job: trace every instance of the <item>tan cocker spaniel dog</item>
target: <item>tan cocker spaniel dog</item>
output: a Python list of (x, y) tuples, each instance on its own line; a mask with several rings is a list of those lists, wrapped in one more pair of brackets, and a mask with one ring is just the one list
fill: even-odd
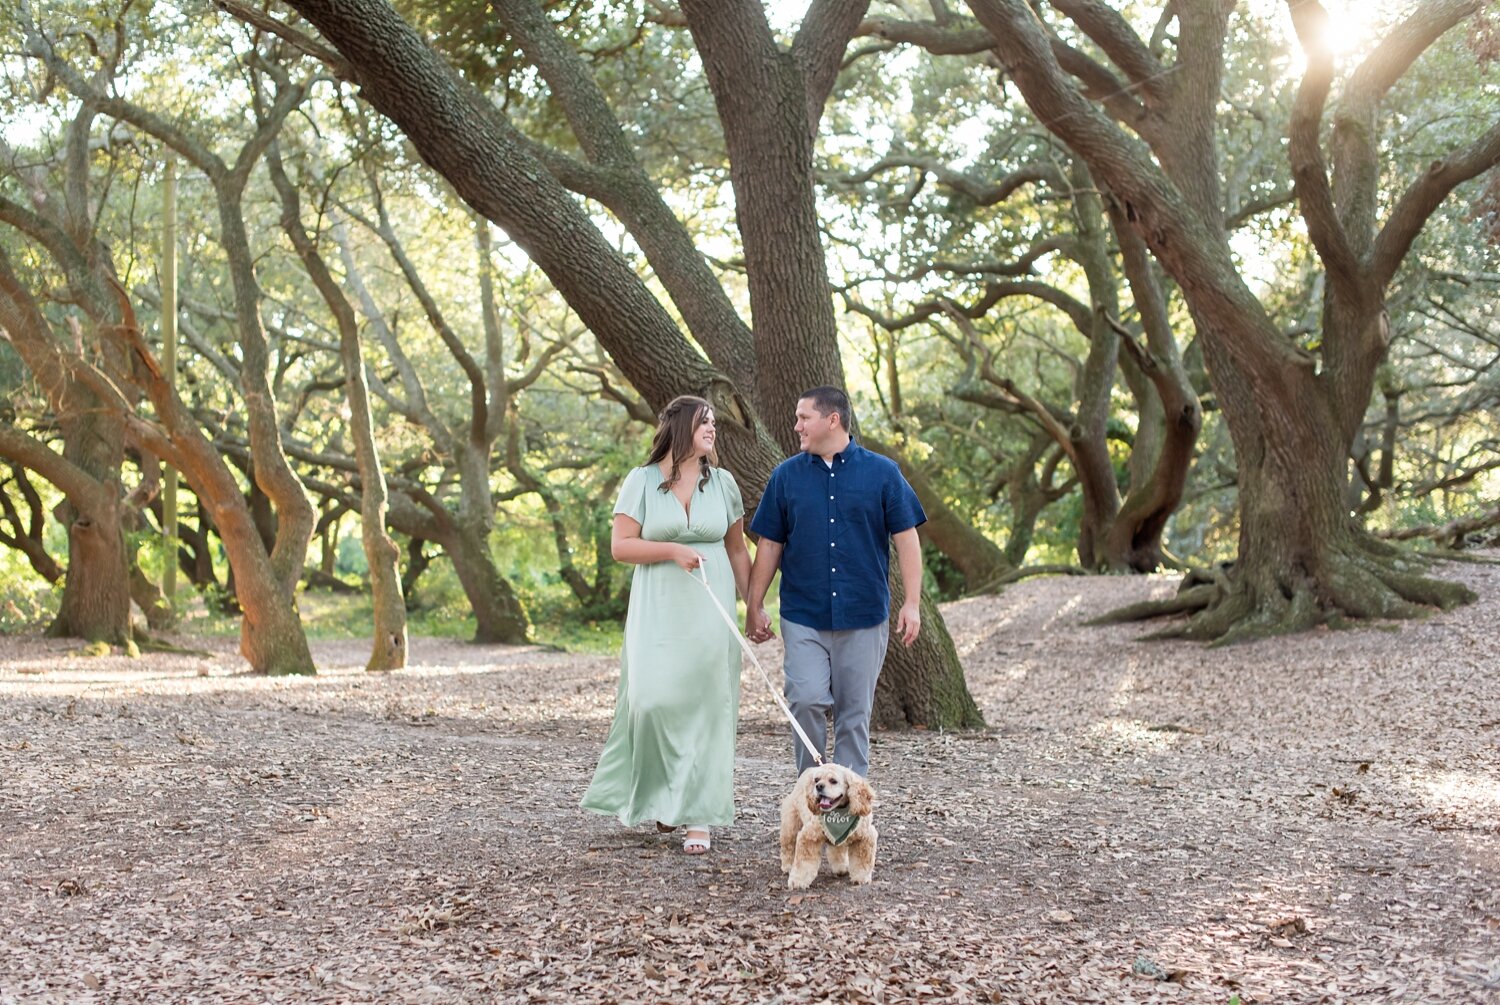
[(836, 875), (847, 874), (855, 885), (870, 882), (876, 858), (877, 832), (871, 818), (876, 795), (864, 778), (841, 765), (827, 764), (806, 769), (781, 805), (780, 858), (790, 889), (804, 889), (810, 886), (818, 872), (826, 845), (830, 870)]

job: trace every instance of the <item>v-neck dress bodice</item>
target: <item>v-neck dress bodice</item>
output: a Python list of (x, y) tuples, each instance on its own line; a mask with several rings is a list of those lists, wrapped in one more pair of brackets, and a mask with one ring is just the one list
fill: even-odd
[[(738, 643), (697, 577), (670, 561), (634, 566), (626, 621), (615, 715), (595, 774), (581, 805), (586, 809), (615, 816), (627, 826), (652, 820), (672, 824), (726, 825), (734, 821), (732, 773), (737, 724), (741, 655)], [(684, 471), (695, 483), (690, 509), (661, 485), (662, 475), (655, 465), (635, 468), (623, 482), (614, 511), (640, 522), (642, 539), (689, 545), (701, 553), (710, 588), (727, 611), (734, 613), (735, 587), (723, 538), (744, 513), (740, 490), (729, 472), (713, 467), (707, 484), (698, 489), (696, 472)]]

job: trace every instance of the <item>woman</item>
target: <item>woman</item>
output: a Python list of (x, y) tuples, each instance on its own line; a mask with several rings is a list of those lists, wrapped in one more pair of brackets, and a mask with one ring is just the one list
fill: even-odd
[(736, 593), (746, 594), (750, 564), (743, 531), (743, 503), (734, 477), (715, 465), (715, 419), (710, 403), (686, 395), (673, 400), (662, 413), (646, 464), (627, 475), (615, 506), (611, 549), (614, 559), (634, 565), (614, 719), (591, 784), (581, 804), (585, 809), (615, 816), (627, 826), (653, 819), (663, 832), (686, 825), (684, 852), (700, 855), (710, 849), (710, 827), (733, 822), (732, 772), (739, 700), (740, 648), (700, 579), (704, 574), (719, 603), (732, 614)]

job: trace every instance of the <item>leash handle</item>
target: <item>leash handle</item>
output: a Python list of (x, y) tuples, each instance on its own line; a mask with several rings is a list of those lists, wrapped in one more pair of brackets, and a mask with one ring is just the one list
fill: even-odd
[(750, 644), (741, 632), (735, 620), (727, 611), (714, 593), (708, 581), (706, 572), (700, 560), (698, 568), (699, 576), (688, 570), (683, 571), (704, 587), (715, 607), (739, 643), (741, 648), (760, 672), (769, 692), (784, 715), (791, 724), (797, 736), (819, 766), (824, 763), (823, 757), (795, 718), (786, 702), (774, 685)]

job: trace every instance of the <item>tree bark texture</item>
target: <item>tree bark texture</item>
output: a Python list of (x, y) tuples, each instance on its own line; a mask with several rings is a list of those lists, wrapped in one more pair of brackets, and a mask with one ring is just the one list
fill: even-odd
[(235, 594), (242, 612), (240, 650), (254, 671), (271, 675), (316, 673), (294, 598), (295, 578), (288, 588), (277, 574), (244, 495), (216, 446), (210, 442), (143, 340), (123, 288), (116, 288), (126, 319), (119, 332), (142, 363), (137, 378), (154, 406), (159, 426), (147, 422), (121, 406), (128, 434), (183, 474), (217, 530), (229, 560)]

